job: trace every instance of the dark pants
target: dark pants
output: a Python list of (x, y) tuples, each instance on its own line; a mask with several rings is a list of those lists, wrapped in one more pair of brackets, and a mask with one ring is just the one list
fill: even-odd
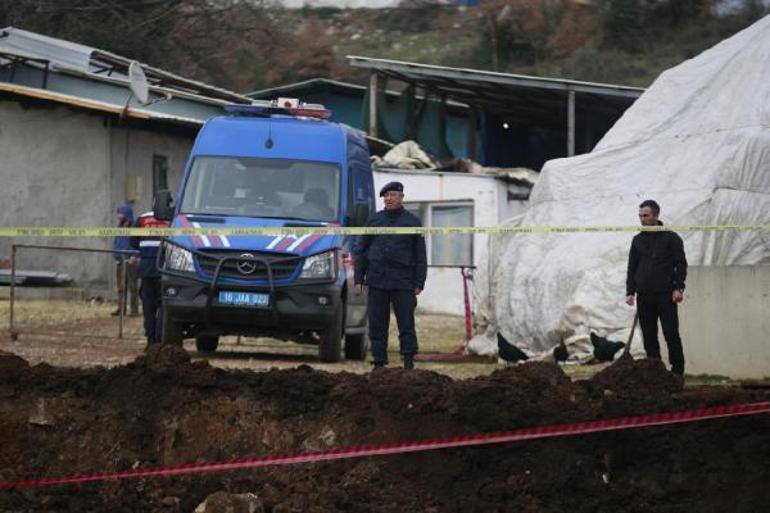
[(149, 344), (153, 344), (160, 341), (160, 324), (159, 319), (161, 303), (161, 277), (147, 277), (141, 279), (140, 293), (142, 302), (144, 322), (144, 331)]
[(673, 302), (671, 293), (663, 293), (659, 294), (639, 294), (637, 297), (639, 321), (643, 336), (645, 350), (648, 358), (661, 359), (658, 337), (658, 318), (660, 321), (664, 337), (668, 347), (669, 359), (673, 372), (684, 374), (684, 358), (682, 344), (679, 333), (677, 304)]
[(415, 319), (414, 314), (417, 302), (414, 290), (399, 289), (395, 290), (390, 290), (368, 287), (368, 311), (369, 333), (372, 355), (375, 363), (387, 363), (387, 349), (391, 304), (395, 314), (399, 331), (400, 351), (401, 355), (414, 354), (418, 351), (418, 346), (415, 328)]

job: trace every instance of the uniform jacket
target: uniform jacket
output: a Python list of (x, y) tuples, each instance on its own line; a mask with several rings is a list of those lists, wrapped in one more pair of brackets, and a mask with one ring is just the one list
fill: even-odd
[(681, 237), (672, 231), (662, 231), (658, 232), (641, 232), (633, 238), (629, 254), (627, 274), (627, 295), (640, 294), (669, 293), (675, 290), (684, 289), (687, 270), (687, 262)]
[[(139, 265), (137, 271), (137, 276), (141, 278), (154, 278), (160, 276), (156, 261), (161, 239), (160, 237), (131, 237), (131, 248), (139, 250)], [(160, 221), (155, 218), (152, 212), (147, 212), (138, 217), (135, 227), (144, 228), (164, 228), (169, 226), (169, 222), (165, 221)]]
[[(363, 235), (358, 238), (354, 249), (355, 267), (355, 283), (383, 289), (424, 289), (427, 272), (427, 261), (425, 240), (422, 235), (388, 235)], [(420, 227), (421, 223), (418, 217), (402, 208), (396, 211), (384, 210), (377, 212), (366, 224), (371, 227)]]

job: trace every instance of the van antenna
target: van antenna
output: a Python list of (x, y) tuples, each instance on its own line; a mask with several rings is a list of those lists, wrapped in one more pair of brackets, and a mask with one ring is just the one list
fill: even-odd
[(272, 118), (268, 117), (268, 136), (266, 140), (265, 141), (265, 148), (270, 149), (274, 146), (274, 142), (272, 138), (271, 125), (271, 119)]

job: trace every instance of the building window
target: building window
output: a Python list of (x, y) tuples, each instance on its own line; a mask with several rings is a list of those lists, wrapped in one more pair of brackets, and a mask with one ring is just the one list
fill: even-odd
[[(429, 264), (436, 266), (468, 266), (473, 265), (473, 234), (433, 234), (426, 238)], [(419, 203), (405, 203), (405, 208), (419, 217), (425, 227), (452, 227), (473, 226), (473, 202), (438, 202), (432, 203), (423, 202)]]
[(168, 160), (166, 156), (158, 155), (153, 155), (153, 195), (160, 190), (168, 190)]

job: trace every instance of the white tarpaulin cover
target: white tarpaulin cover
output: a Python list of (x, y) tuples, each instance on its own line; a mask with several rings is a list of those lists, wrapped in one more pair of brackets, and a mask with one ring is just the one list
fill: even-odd
[[(547, 162), (531, 195), (528, 211), (515, 221), (523, 225), (637, 225), (638, 204), (645, 199), (655, 199), (661, 206), (661, 220), (670, 225), (768, 224), (770, 220), (770, 16), (700, 55), (663, 73), (603, 138), (590, 154)], [(624, 341), (632, 322), (634, 309), (624, 304), (627, 257), (633, 233), (602, 233), (531, 234), (496, 237), (488, 265), (494, 284), (477, 284), (477, 290), (492, 292), (488, 297), (478, 297), (479, 314), (505, 337), (530, 355), (543, 354), (565, 339), (578, 360), (586, 351), (589, 331)], [(689, 265), (749, 265), (770, 262), (770, 235), (758, 231), (682, 232)], [(497, 351), (492, 338), (480, 336), (471, 344), (472, 351), (482, 353)], [(633, 351), (638, 352), (641, 339), (637, 329)]]

